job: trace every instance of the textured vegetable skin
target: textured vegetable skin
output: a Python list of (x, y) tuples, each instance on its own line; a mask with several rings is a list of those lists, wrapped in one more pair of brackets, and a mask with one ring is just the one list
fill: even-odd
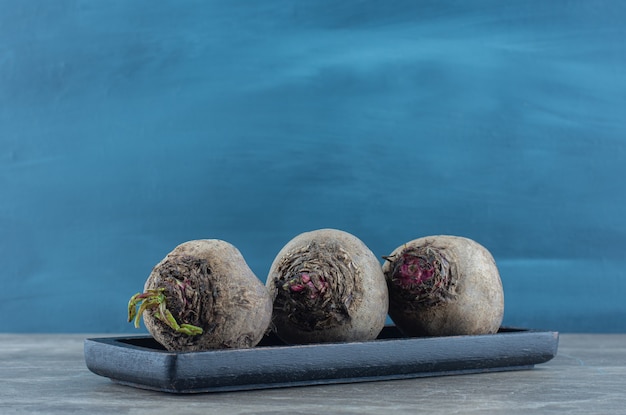
[(386, 259), (383, 269), (389, 290), (389, 316), (402, 332), (410, 336), (438, 336), (488, 334), (497, 332), (502, 322), (504, 310), (504, 294), (501, 280), (494, 258), (487, 249), (475, 241), (468, 238), (448, 235), (436, 235), (419, 238), (408, 242), (396, 248)]
[(380, 262), (368, 247), (354, 235), (337, 229), (320, 229), (299, 234), (284, 246), (273, 261), (266, 283), (273, 301), (273, 314), (272, 325), (276, 334), (288, 344), (363, 341), (375, 339), (383, 328), (386, 320), (388, 305), (388, 293)]
[(173, 351), (197, 351), (227, 348), (247, 348), (255, 346), (262, 338), (268, 329), (271, 318), (272, 304), (267, 289), (251, 270), (238, 249), (230, 243), (216, 239), (191, 240), (178, 246), (154, 267), (144, 286), (144, 292), (153, 292), (160, 290), (164, 294), (169, 309), (177, 322), (201, 329), (201, 334), (187, 334), (175, 331), (164, 321), (157, 307), (143, 311), (144, 323), (153, 337), (167, 349)]

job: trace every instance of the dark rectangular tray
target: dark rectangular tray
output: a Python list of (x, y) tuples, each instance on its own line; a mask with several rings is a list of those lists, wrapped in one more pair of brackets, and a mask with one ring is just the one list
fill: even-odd
[(117, 383), (139, 388), (176, 393), (220, 392), (311, 385), (358, 382), (527, 369), (550, 360), (556, 355), (558, 346), (558, 332), (503, 328), (496, 334), (482, 335), (418, 338), (405, 338), (394, 326), (386, 326), (376, 340), (364, 342), (336, 343), (288, 346), (273, 335), (266, 336), (258, 346), (248, 349), (232, 349), (197, 352), (168, 352), (151, 337), (118, 337), (85, 339), (84, 352), (87, 367), (94, 373), (108, 378)]

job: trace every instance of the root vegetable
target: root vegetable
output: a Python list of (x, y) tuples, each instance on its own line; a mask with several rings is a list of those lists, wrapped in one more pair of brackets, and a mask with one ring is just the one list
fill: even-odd
[(334, 229), (321, 229), (300, 234), (287, 243), (277, 255), (272, 264), (266, 283), (273, 301), (273, 327), (277, 335), (284, 341), (291, 344), (374, 340), (385, 325), (388, 306), (388, 296), (386, 283), (379, 261), (361, 240), (346, 232)]
[(135, 326), (139, 327), (139, 319), (143, 315), (145, 325), (152, 336), (169, 351), (197, 351), (224, 348), (246, 348), (255, 346), (267, 331), (271, 319), (272, 303), (266, 288), (250, 269), (238, 249), (225, 241), (213, 239), (188, 241), (178, 246), (156, 265), (145, 283), (144, 292), (135, 294), (129, 302), (129, 321), (135, 320)]
[(434, 336), (484, 334), (497, 332), (502, 321), (504, 309), (504, 296), (501, 280), (494, 259), (488, 250), (478, 243), (468, 238), (445, 235), (418, 238), (397, 248), (386, 258), (383, 269), (388, 285), (390, 302), (389, 315), (399, 329), (409, 336)]

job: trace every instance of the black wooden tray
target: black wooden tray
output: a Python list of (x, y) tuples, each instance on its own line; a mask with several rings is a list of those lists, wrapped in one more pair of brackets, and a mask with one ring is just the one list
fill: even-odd
[(114, 382), (139, 388), (178, 393), (217, 392), (340, 383), (345, 383), (512, 370), (530, 369), (536, 364), (547, 362), (556, 355), (558, 346), (558, 332), (503, 328), (497, 334), (483, 335), (419, 338), (405, 338), (394, 326), (384, 327), (379, 337), (375, 341), (288, 346), (272, 335), (267, 336), (257, 347), (249, 349), (233, 349), (198, 352), (168, 352), (150, 337), (118, 337), (85, 339), (84, 352), (87, 366), (93, 373), (109, 378)]

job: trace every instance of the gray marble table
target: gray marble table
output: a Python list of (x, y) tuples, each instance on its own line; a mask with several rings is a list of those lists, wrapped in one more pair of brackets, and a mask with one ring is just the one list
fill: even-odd
[(92, 373), (86, 368), (83, 356), (83, 339), (99, 335), (80, 335), (0, 334), (0, 414), (152, 414), (328, 414), (456, 414), (533, 414), (537, 413), (588, 414), (626, 414), (626, 334), (587, 335), (579, 334), (561, 334), (558, 355), (554, 359), (531, 370), (338, 385), (317, 386), (242, 392), (184, 395), (176, 395), (142, 390), (119, 385)]

